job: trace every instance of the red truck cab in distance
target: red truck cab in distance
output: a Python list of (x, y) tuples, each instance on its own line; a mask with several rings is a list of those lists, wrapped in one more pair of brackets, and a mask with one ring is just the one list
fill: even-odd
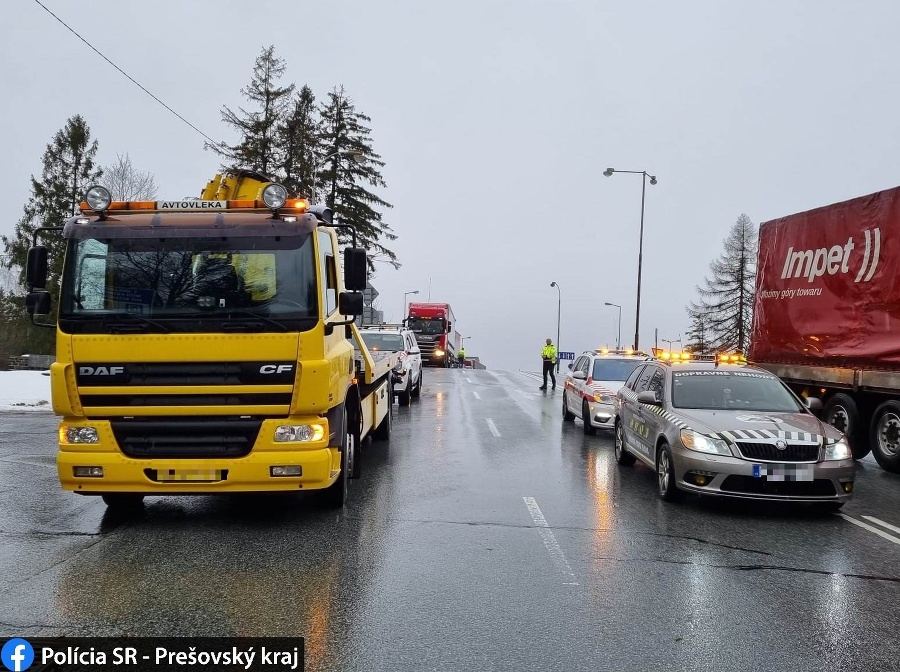
[(410, 303), (408, 311), (407, 326), (414, 333), (420, 350), (423, 363), (433, 366), (449, 367), (456, 365), (459, 346), (459, 334), (455, 330), (455, 318), (449, 303)]

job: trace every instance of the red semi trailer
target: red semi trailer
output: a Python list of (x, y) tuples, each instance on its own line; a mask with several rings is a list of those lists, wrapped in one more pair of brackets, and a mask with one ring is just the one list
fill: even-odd
[(872, 451), (879, 464), (887, 471), (900, 472), (900, 187), (762, 223), (760, 228), (757, 278), (750, 360), (776, 374), (803, 396), (822, 398), (823, 418), (846, 434), (857, 460)]

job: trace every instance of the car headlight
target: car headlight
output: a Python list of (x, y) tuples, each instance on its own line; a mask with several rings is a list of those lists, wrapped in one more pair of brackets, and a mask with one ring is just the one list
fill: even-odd
[(851, 459), (852, 455), (852, 452), (845, 438), (843, 438), (833, 441), (826, 441), (825, 452), (825, 460), (832, 461)]
[(686, 448), (697, 452), (727, 456), (732, 456), (732, 453), (725, 440), (712, 438), (690, 430), (682, 430), (680, 435), (682, 443)]

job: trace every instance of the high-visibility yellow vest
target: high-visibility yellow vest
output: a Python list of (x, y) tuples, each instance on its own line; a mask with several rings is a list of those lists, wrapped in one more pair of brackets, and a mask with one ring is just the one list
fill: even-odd
[(542, 349), (541, 355), (543, 360), (548, 360), (555, 363), (557, 359), (557, 353), (555, 345), (545, 345)]

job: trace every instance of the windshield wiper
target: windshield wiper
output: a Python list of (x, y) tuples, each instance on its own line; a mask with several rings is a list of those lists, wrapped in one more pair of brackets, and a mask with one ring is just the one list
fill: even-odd
[[(109, 315), (103, 316), (115, 319), (123, 318), (123, 317), (142, 322), (145, 325), (150, 325), (156, 327), (164, 333), (171, 333), (172, 330), (167, 326), (161, 323), (134, 313), (121, 313), (113, 315)], [(104, 321), (104, 325), (110, 330), (133, 331), (138, 325), (129, 325), (123, 324), (119, 325)]]
[[(218, 313), (214, 315), (217, 317), (223, 317), (231, 318), (238, 315), (248, 318), (252, 318), (271, 325), (279, 327), (284, 332), (290, 331), (290, 327), (282, 322), (256, 313), (248, 310), (230, 310), (225, 313)], [(240, 325), (235, 325), (233, 326), (237, 327)]]

